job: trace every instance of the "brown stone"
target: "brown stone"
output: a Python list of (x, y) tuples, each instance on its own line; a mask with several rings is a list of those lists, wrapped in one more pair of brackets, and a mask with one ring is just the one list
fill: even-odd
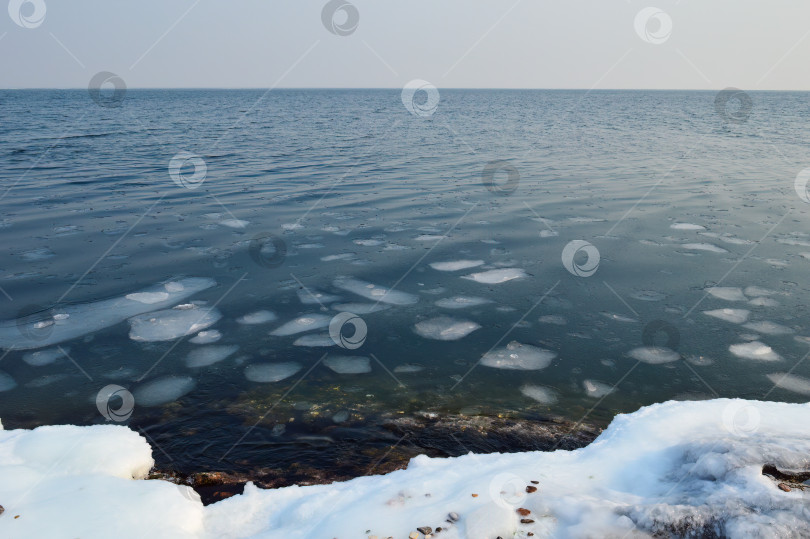
[(785, 492), (790, 492), (791, 490), (791, 488), (787, 485), (784, 483), (779, 483), (778, 486), (779, 489)]
[(526, 516), (530, 514), (531, 512), (530, 510), (523, 508), (519, 508), (516, 510), (518, 514), (522, 516)]
[(535, 522), (533, 519), (524, 518), (519, 521), (523, 524), (531, 524)]
[(537, 491), (537, 487), (529, 485), (529, 486), (526, 487), (526, 492), (529, 493), (533, 493)]

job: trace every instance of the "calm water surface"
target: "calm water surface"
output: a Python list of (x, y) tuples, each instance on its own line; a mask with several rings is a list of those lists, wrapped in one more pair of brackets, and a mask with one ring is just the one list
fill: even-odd
[[(615, 414), (672, 398), (742, 397), (800, 402), (810, 390), (806, 309), (810, 243), (808, 208), (793, 187), (798, 172), (810, 165), (810, 100), (803, 93), (751, 93), (752, 110), (745, 122), (730, 122), (715, 110), (715, 92), (443, 91), (436, 112), (422, 116), (409, 113), (396, 90), (166, 91), (129, 90), (118, 107), (99, 107), (85, 91), (0, 91), (0, 292), (2, 362), (0, 415), (6, 428), (58, 423), (105, 424), (95, 400), (100, 389), (114, 383), (135, 394), (134, 410), (125, 423), (150, 435), (159, 465), (189, 470), (274, 468), (296, 462), (329, 468), (345, 446), (388, 448), (394, 442), (371, 432), (375, 418), (423, 412), (527, 418), (559, 417), (605, 423)], [(270, 335), (276, 328), (301, 316), (330, 321), (346, 303), (377, 303), (341, 286), (350, 279), (393, 289), (405, 298), (376, 313), (358, 313), (368, 332), (356, 350), (335, 346), (325, 326), (290, 335)], [(222, 334), (214, 345), (189, 342), (198, 331), (164, 341), (143, 340), (125, 308), (89, 304), (146, 290), (150, 293), (122, 301), (140, 305), (147, 326), (168, 326), (165, 310), (179, 304), (222, 316), (204, 330)], [(217, 284), (164, 306), (161, 284), (187, 277), (210, 278)], [(599, 264), (592, 276), (575, 275), (562, 263), (564, 248), (575, 239), (593, 245), (590, 260), (580, 250), (571, 267), (588, 268), (598, 250)], [(300, 370), (279, 382), (254, 382), (245, 377), (256, 366), (293, 362)], [(523, 270), (525, 276), (495, 285), (461, 277), (506, 267)], [(47, 325), (68, 308), (73, 335), (60, 343), (49, 343)], [(532, 370), (505, 369), (477, 363), (486, 353), (501, 354), (501, 362), (528, 361)], [(455, 340), (428, 338), (416, 330), (427, 325), (443, 338), (455, 336), (458, 321), (479, 329)], [(338, 373), (328, 367), (347, 355), (366, 358), (350, 365), (370, 372)], [(429, 264), (462, 260), (481, 261), (478, 267), (440, 272)], [(189, 354), (215, 359), (229, 345), (227, 357), (209, 365), (189, 366)], [(170, 160), (184, 152), (200, 157), (188, 161), (171, 178)], [(477, 299), (475, 305), (450, 310), (445, 301), (458, 296)], [(246, 325), (240, 316), (269, 310), (275, 318)], [(791, 390), (773, 385), (788, 370), (797, 376)], [(32, 315), (43, 324), (42, 334), (25, 334)], [(675, 357), (637, 348), (667, 344)], [(153, 381), (164, 381), (164, 392), (145, 391)], [(481, 176), (492, 161), (494, 187)], [(331, 346), (300, 346), (302, 336)]]

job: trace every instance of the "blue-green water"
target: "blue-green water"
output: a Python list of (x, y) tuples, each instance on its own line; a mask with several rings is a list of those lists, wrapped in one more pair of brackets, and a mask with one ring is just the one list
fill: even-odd
[[(0, 416), (7, 427), (60, 423), (104, 423), (94, 399), (102, 388), (113, 383), (135, 394), (133, 415), (124, 422), (155, 437), (158, 462), (200, 469), (223, 469), (327, 459), (329, 445), (346, 439), (363, 446), (363, 427), (374, 417), (418, 412), (515, 417), (558, 417), (604, 423), (614, 414), (672, 398), (741, 397), (804, 401), (802, 379), (810, 377), (805, 310), (810, 249), (807, 207), (795, 189), (796, 174), (810, 166), (807, 93), (751, 93), (751, 116), (735, 123), (716, 111), (714, 92), (442, 91), (435, 113), (411, 114), (393, 90), (156, 91), (129, 90), (117, 107), (98, 106), (85, 91), (0, 91), (0, 306), (7, 331), (0, 330), (6, 390), (0, 393)], [(222, 334), (216, 345), (192, 344), (193, 333), (157, 343), (131, 339), (127, 311), (119, 306), (100, 313), (86, 304), (125, 296), (180, 277), (209, 278), (217, 283), (176, 303), (197, 302), (200, 313), (215, 307), (223, 316), (207, 329)], [(269, 332), (302, 315), (336, 316), (335, 303), (376, 303), (338, 285), (349, 277), (409, 295), (383, 311), (360, 315), (368, 330), (361, 347), (346, 350), (329, 342), (328, 327), (283, 337)], [(40, 348), (61, 350), (56, 361), (37, 367), (20, 347), (26, 326), (17, 319), (35, 312), (48, 322), (71, 306), (72, 337)], [(483, 355), (515, 341), (555, 353), (551, 362), (534, 370), (501, 369), (477, 363)], [(599, 267), (588, 277), (567, 270), (562, 259), (565, 246), (575, 239), (590, 243), (599, 254)], [(456, 340), (428, 339), (413, 327), (443, 315), (481, 327)], [(185, 377), (184, 396), (156, 406), (138, 397), (144, 385), (168, 376)], [(260, 384), (245, 378), (250, 365), (294, 362), (301, 368), (291, 378)], [(206, 367), (188, 367), (187, 354), (205, 346), (239, 346), (229, 357)], [(328, 368), (329, 357), (367, 357), (371, 373), (339, 374)], [(523, 277), (496, 285), (462, 277), (503, 267), (524, 270)], [(652, 365), (638, 347), (663, 343), (674, 334), (675, 359)], [(723, 308), (746, 310), (750, 327), (703, 314)], [(429, 264), (457, 260), (482, 261), (476, 268), (439, 272)], [(478, 298), (481, 304), (453, 310), (435, 302), (458, 296)], [(273, 312), (275, 321), (241, 324), (239, 317), (261, 310)], [(295, 340), (311, 333), (333, 347), (297, 347)], [(308, 291), (340, 297), (304, 305), (298, 295)], [(786, 371), (800, 378), (792, 391), (773, 384)], [(725, 300), (707, 293), (714, 286), (741, 288)], [(728, 348), (751, 341), (763, 343), (747, 347), (748, 359)], [(186, 164), (170, 174), (170, 161), (186, 152)], [(580, 251), (572, 267), (588, 267)]]

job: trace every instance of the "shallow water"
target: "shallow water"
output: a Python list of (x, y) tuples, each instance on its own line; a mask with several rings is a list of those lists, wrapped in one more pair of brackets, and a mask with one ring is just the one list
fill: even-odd
[[(438, 110), (429, 118), (410, 115), (396, 91), (129, 91), (120, 108), (98, 107), (84, 91), (1, 91), (0, 141), (0, 301), (4, 354), (0, 366), (0, 414), (6, 427), (105, 421), (95, 398), (110, 383), (134, 393), (134, 409), (124, 422), (151, 436), (159, 465), (189, 469), (248, 469), (297, 461), (328, 466), (346, 440), (362, 447), (366, 434), (379, 449), (397, 442), (371, 433), (374, 418), (421, 412), (523, 417), (557, 417), (605, 424), (614, 414), (672, 398), (740, 397), (804, 402), (810, 382), (806, 312), (810, 250), (808, 207), (794, 189), (794, 179), (807, 165), (809, 102), (803, 93), (751, 93), (754, 107), (746, 123), (730, 123), (716, 113), (714, 92), (442, 91)], [(180, 277), (212, 278), (217, 284), (165, 306)], [(196, 154), (206, 163), (203, 181), (188, 164), (170, 176), (170, 161), (181, 152)], [(81, 306), (130, 295), (96, 327), (93, 309)], [(12, 347), (31, 338), (42, 343), (43, 355)], [(509, 356), (512, 342), (531, 346), (528, 359)], [(54, 344), (47, 338), (69, 323), (73, 337)], [(357, 316), (339, 320), (336, 334), (329, 323), (348, 305)], [(36, 332), (16, 319), (33, 314)], [(487, 354), (499, 360), (477, 364)]]

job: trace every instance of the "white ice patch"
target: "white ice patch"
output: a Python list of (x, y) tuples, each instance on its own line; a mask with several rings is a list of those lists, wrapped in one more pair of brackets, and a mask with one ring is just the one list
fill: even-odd
[(504, 268), (502, 269), (496, 269), (483, 272), (475, 273), (464, 276), (462, 278), (485, 284), (499, 284), (516, 279), (528, 277), (528, 276), (524, 270), (520, 268)]
[(747, 299), (740, 287), (711, 287), (706, 290), (711, 296), (728, 301), (746, 301)]
[(335, 311), (344, 312), (348, 312), (360, 315), (365, 314), (369, 314), (389, 309), (391, 306), (386, 304), (360, 303), (342, 303), (340, 304), (334, 304), (330, 307)]
[(777, 323), (769, 321), (753, 321), (743, 325), (745, 328), (756, 332), (768, 335), (785, 335), (794, 333), (793, 329)]
[(547, 387), (535, 385), (525, 385), (520, 388), (521, 393), (525, 396), (534, 400), (542, 404), (550, 405), (556, 403), (558, 399), (555, 391)]
[(751, 297), (768, 296), (773, 295), (778, 293), (774, 290), (768, 289), (756, 286), (749, 286), (745, 288), (744, 293), (747, 296)]
[(705, 230), (705, 227), (700, 225), (688, 223), (674, 223), (670, 225), (670, 229), (681, 230), (696, 231), (701, 230)]
[(456, 296), (449, 298), (444, 298), (436, 301), (435, 303), (438, 307), (452, 309), (460, 309), (479, 306), (482, 305), (492, 303), (492, 301), (485, 298), (469, 296)]
[(129, 320), (131, 328), (129, 335), (132, 340), (143, 342), (152, 342), (173, 340), (205, 329), (217, 322), (223, 316), (216, 308), (195, 308), (193, 309), (167, 309), (133, 317)]
[(637, 323), (638, 321), (637, 319), (625, 316), (620, 314), (608, 312), (601, 312), (600, 314), (605, 317), (611, 320), (620, 322), (625, 323)]
[(729, 351), (734, 355), (741, 358), (762, 361), (778, 361), (782, 359), (780, 355), (774, 351), (771, 347), (759, 341), (749, 342), (731, 345), (729, 347)]
[(279, 336), (288, 336), (303, 332), (321, 329), (328, 326), (333, 317), (323, 314), (309, 314), (297, 318), (291, 321), (286, 323), (270, 332), (270, 335)]
[(293, 342), (293, 345), (307, 347), (326, 347), (335, 346), (336, 344), (329, 333), (321, 333), (317, 334), (309, 334), (300, 337)]
[(271, 322), (277, 320), (276, 314), (267, 310), (261, 310), (246, 314), (236, 319), (237, 323), (245, 325), (257, 325)]
[(523, 344), (516, 341), (512, 341), (505, 347), (494, 350), (487, 353), (481, 358), (480, 363), (485, 366), (494, 368), (512, 370), (540, 370), (548, 367), (557, 356), (555, 352), (527, 344)]
[(583, 380), (583, 387), (587, 396), (593, 398), (601, 398), (615, 392), (615, 387), (614, 387), (602, 382), (594, 380)]
[(537, 320), (541, 323), (546, 324), (558, 325), (562, 326), (567, 324), (567, 320), (563, 316), (557, 315), (544, 315)]
[[(155, 285), (140, 292), (150, 294), (164, 290), (170, 294), (166, 300), (150, 304), (128, 299), (124, 296), (91, 303), (72, 305), (56, 308), (50, 312), (21, 319), (0, 322), (0, 348), (11, 349), (29, 349), (42, 348), (86, 335), (117, 324), (131, 317), (159, 309), (164, 309), (198, 292), (214, 286), (216, 281), (205, 278), (187, 278), (170, 283)], [(42, 330), (44, 324), (46, 329)]]
[(746, 322), (750, 314), (750, 310), (725, 308), (714, 310), (704, 311), (703, 314), (719, 319), (736, 324), (741, 324)]
[(216, 345), (214, 346), (206, 346), (194, 349), (189, 353), (185, 359), (186, 366), (190, 368), (196, 368), (209, 366), (219, 362), (225, 359), (229, 356), (237, 351), (239, 347), (236, 345)]
[(220, 224), (227, 227), (237, 229), (244, 229), (249, 223), (249, 221), (236, 219), (227, 219), (219, 222)]
[(133, 391), (135, 406), (143, 406), (147, 407), (158, 406), (175, 401), (192, 391), (196, 385), (195, 381), (191, 378), (187, 376), (164, 376), (137, 386)]
[(718, 253), (728, 253), (727, 250), (716, 245), (708, 243), (688, 243), (681, 246), (686, 249), (704, 251)]
[(753, 306), (770, 307), (774, 307), (779, 306), (779, 302), (771, 298), (767, 297), (757, 297), (747, 302)]
[(630, 357), (639, 361), (650, 364), (661, 364), (676, 361), (681, 358), (677, 352), (666, 347), (652, 346), (645, 346), (632, 349), (628, 354)]
[(58, 348), (51, 348), (49, 349), (26, 353), (23, 357), (23, 361), (29, 365), (38, 367), (48, 365), (53, 363), (70, 351), (70, 348), (66, 348), (62, 349)]
[(245, 370), (245, 375), (246, 379), (253, 382), (266, 383), (278, 382), (291, 377), (303, 368), (302, 364), (295, 362), (282, 362), (280, 363), (258, 363), (247, 366)]
[(476, 267), (484, 264), (484, 260), (458, 260), (456, 261), (448, 261), (431, 263), (430, 267), (439, 271), (457, 271)]
[(630, 297), (641, 301), (655, 302), (660, 301), (666, 298), (666, 295), (660, 292), (651, 290), (639, 290), (641, 291), (636, 291), (631, 294)]
[(440, 316), (419, 322), (414, 325), (414, 331), (419, 335), (425, 338), (446, 341), (458, 340), (466, 336), (481, 327), (479, 324), (468, 320), (457, 319), (445, 316)]
[(424, 366), (417, 364), (403, 364), (399, 365), (393, 369), (393, 372), (399, 374), (410, 374), (420, 372), (424, 370)]
[(391, 290), (385, 287), (360, 280), (352, 278), (338, 277), (333, 283), (335, 287), (348, 291), (374, 301), (397, 305), (409, 305), (417, 303), (419, 300), (418, 296), (401, 291)]
[(341, 300), (339, 296), (328, 294), (317, 290), (309, 289), (310, 290), (299, 289), (297, 292), (299, 299), (302, 304), (309, 305), (318, 304), (323, 305), (335, 302)]
[(324, 365), (336, 373), (343, 374), (362, 374), (371, 372), (370, 358), (361, 356), (329, 356), (323, 361)]
[(194, 344), (208, 344), (216, 342), (220, 340), (222, 336), (221, 332), (217, 330), (208, 330), (206, 331), (201, 331), (194, 337), (188, 341)]
[(804, 395), (810, 395), (810, 380), (799, 376), (787, 373), (774, 373), (766, 375), (770, 381), (777, 387), (796, 393)]

